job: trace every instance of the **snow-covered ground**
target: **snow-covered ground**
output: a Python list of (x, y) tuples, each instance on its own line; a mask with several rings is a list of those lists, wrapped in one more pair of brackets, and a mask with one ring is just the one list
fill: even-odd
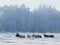
[[(0, 45), (60, 45), (60, 33), (46, 33), (48, 34), (52, 34), (56, 37), (54, 38), (45, 38), (43, 37), (43, 33), (36, 33), (34, 34), (38, 34), (42, 35), (42, 38), (17, 38), (15, 37), (15, 33), (0, 33)], [(27, 34), (31, 35), (33, 33), (19, 33), (22, 34), (28, 35)]]

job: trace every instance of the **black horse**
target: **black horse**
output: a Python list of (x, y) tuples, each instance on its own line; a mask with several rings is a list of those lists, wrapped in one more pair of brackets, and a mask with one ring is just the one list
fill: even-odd
[(54, 38), (54, 35), (48, 35), (44, 34), (44, 37), (49, 38)]
[(54, 38), (54, 35), (49, 35), (50, 38)]
[(15, 36), (17, 37), (21, 37), (20, 36), (17, 32)]
[(16, 34), (15, 36), (21, 38), (25, 38), (25, 35), (21, 35), (17, 33)]
[(44, 34), (44, 36), (45, 38), (49, 38), (49, 35)]

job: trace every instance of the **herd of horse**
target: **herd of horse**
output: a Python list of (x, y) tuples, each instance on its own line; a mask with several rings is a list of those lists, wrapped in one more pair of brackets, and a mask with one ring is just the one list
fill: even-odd
[[(30, 37), (37, 38), (42, 38), (42, 36), (40, 35), (33, 34), (31, 35), (27, 34), (27, 38), (32, 38)], [(54, 38), (56, 36), (52, 35), (43, 34), (44, 38)], [(15, 36), (21, 38), (26, 38), (26, 36), (24, 35), (25, 34), (21, 35), (17, 33)]]

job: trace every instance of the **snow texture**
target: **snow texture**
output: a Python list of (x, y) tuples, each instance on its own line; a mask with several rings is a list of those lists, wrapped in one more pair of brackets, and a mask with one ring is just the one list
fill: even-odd
[[(15, 33), (1, 33), (0, 36), (0, 45), (60, 45), (60, 34), (58, 33), (46, 33), (48, 34), (52, 34), (56, 37), (54, 38), (44, 38), (43, 34), (45, 33), (36, 33), (34, 34), (39, 34), (43, 37), (41, 38), (19, 38), (15, 37)], [(26, 37), (27, 34), (31, 35), (33, 33), (21, 33), (19, 34), (24, 34)]]

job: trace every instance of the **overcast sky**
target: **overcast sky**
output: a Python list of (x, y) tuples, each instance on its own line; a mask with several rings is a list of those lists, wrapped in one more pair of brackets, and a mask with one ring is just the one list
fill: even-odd
[(54, 7), (58, 10), (60, 11), (60, 0), (0, 0), (0, 6), (9, 5), (18, 5), (25, 4), (26, 6), (31, 8), (32, 9), (38, 8), (41, 3), (41, 5), (45, 4), (45, 5)]

